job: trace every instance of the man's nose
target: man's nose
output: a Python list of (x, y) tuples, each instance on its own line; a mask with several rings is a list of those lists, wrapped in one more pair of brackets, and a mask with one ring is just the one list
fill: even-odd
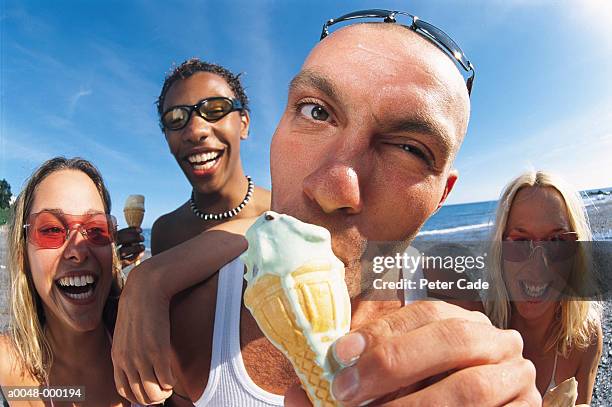
[(359, 179), (357, 172), (354, 167), (346, 163), (334, 162), (322, 166), (305, 178), (303, 182), (303, 187), (304, 193), (322, 209), (326, 213), (331, 213), (339, 210), (349, 214), (354, 214), (359, 213), (362, 209), (363, 205)]
[(80, 229), (72, 229), (69, 236), (63, 255), (66, 260), (71, 260), (75, 262), (80, 263), (86, 260), (89, 254), (89, 249), (87, 246), (86, 238), (82, 233)]
[(190, 119), (186, 126), (182, 130), (182, 137), (183, 141), (190, 142), (197, 145), (204, 141), (211, 133), (213, 124), (200, 117), (198, 113), (194, 111), (192, 114)]

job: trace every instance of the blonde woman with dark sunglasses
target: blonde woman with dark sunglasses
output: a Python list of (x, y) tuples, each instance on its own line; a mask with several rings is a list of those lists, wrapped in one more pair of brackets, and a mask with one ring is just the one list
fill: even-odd
[(578, 383), (577, 404), (590, 403), (598, 365), (603, 345), (599, 302), (576, 296), (594, 280), (585, 248), (579, 241), (592, 241), (592, 236), (585, 208), (579, 194), (558, 177), (543, 171), (528, 171), (512, 180), (506, 187), (499, 201), (494, 230), (489, 271), (493, 286), (484, 302), (486, 313), (496, 326), (520, 331), (524, 341), (523, 356), (531, 360), (536, 368), (536, 385), (541, 394), (574, 376)]

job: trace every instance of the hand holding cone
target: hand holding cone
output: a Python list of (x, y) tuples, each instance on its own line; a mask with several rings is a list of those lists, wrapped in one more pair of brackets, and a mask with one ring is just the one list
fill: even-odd
[(124, 212), (125, 219), (129, 227), (140, 227), (142, 223), (144, 216), (145, 211), (144, 204), (144, 195), (129, 195), (125, 203)]
[[(129, 195), (126, 200), (124, 207), (124, 216), (127, 223), (129, 227), (134, 227), (139, 228), (143, 221), (145, 211), (144, 202), (144, 196), (136, 194), (134, 195)], [(134, 263), (135, 267), (140, 264), (140, 259), (137, 259)]]
[(244, 302), (265, 335), (291, 362), (311, 402), (317, 407), (329, 407), (337, 405), (331, 391), (331, 384), (335, 370), (327, 357), (332, 343), (350, 330), (351, 306), (347, 288), (344, 278), (344, 264), (336, 258), (331, 249), (331, 236), (327, 230), (318, 226), (307, 224), (289, 216), (268, 211), (261, 216), (247, 232), (246, 236), (250, 247), (242, 257), (247, 267), (246, 279), (248, 283), (244, 296)]

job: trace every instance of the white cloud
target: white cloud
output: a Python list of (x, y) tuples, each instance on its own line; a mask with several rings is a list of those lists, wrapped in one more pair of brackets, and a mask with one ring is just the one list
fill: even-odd
[(76, 108), (77, 104), (82, 97), (88, 96), (92, 94), (92, 90), (90, 89), (86, 89), (81, 86), (79, 90), (74, 94), (70, 96), (69, 100), (68, 111), (67, 116), (72, 117)]

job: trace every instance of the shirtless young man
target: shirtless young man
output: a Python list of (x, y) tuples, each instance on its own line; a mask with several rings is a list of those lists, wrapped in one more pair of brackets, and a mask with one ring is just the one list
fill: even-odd
[(239, 77), (223, 67), (191, 58), (175, 68), (165, 81), (157, 103), (161, 126), (170, 150), (193, 189), (190, 199), (173, 211), (158, 218), (152, 227), (151, 250), (154, 255), (175, 246), (228, 219), (255, 217), (270, 207), (270, 192), (254, 185), (252, 180), (244, 175), (240, 155), (240, 142), (248, 137), (250, 119), (247, 97)]

